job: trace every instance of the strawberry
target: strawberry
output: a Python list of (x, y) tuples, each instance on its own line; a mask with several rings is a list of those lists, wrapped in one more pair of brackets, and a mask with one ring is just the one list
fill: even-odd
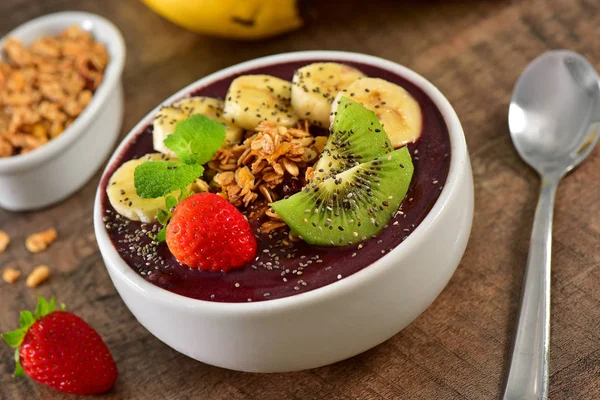
[(171, 252), (179, 262), (189, 267), (207, 271), (227, 271), (232, 268), (240, 267), (252, 260), (256, 252), (257, 243), (249, 223), (241, 212), (226, 200), (217, 195), (209, 193), (198, 193), (184, 200), (177, 205), (167, 227), (166, 242)]
[(107, 347), (97, 332), (78, 316), (64, 310), (64, 304), (60, 310), (55, 311), (55, 299), (53, 298), (48, 302), (41, 296), (35, 312), (22, 311), (20, 315), (20, 329), (1, 335), (10, 346), (16, 347), (15, 355), (16, 365), (15, 376), (26, 374), (35, 381), (65, 393), (81, 395), (89, 395), (103, 393), (112, 387), (117, 377), (117, 367)]

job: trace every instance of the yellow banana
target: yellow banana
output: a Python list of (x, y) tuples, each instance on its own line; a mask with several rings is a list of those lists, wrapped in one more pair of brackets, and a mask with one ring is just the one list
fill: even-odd
[[(176, 161), (176, 158), (171, 158), (160, 153), (149, 153), (137, 159), (133, 159), (124, 163), (114, 172), (109, 181), (106, 191), (109, 201), (117, 213), (131, 220), (146, 223), (155, 222), (158, 210), (165, 207), (165, 197), (153, 198), (143, 198), (139, 197), (136, 191), (134, 181), (134, 174), (136, 167), (147, 161)], [(200, 179), (198, 179), (188, 187), (188, 190), (195, 192), (204, 192), (209, 190), (208, 185)], [(170, 194), (176, 197), (179, 196), (180, 190), (179, 189)]]
[(200, 33), (239, 39), (259, 39), (272, 36), (299, 28), (303, 23), (297, 7), (297, 0), (141, 0), (150, 8), (167, 19), (189, 30)]
[(394, 147), (398, 148), (417, 140), (421, 134), (422, 128), (422, 112), (419, 104), (403, 87), (379, 78), (372, 78), (359, 78), (349, 85), (345, 91), (339, 92), (332, 105), (331, 123), (333, 121), (340, 98), (345, 96), (360, 103), (375, 113), (380, 121)]
[(294, 73), (291, 95), (291, 103), (293, 108), (297, 115), (306, 119), (313, 123), (322, 127), (328, 128), (330, 124), (330, 120), (331, 106), (337, 93), (345, 89), (356, 80), (365, 76), (361, 71), (343, 64), (328, 62), (322, 63), (313, 63), (300, 68)]
[(223, 116), (224, 120), (229, 121), (237, 126), (247, 130), (253, 130), (263, 121), (268, 121), (288, 126), (294, 126), (299, 121), (291, 108), (290, 102), (291, 90), (291, 82), (275, 77), (267, 75), (244, 75), (232, 80), (226, 98)]
[(231, 124), (223, 117), (223, 101), (215, 98), (199, 96), (193, 97), (185, 98), (167, 106), (163, 106), (159, 111), (153, 121), (153, 146), (155, 150), (171, 157), (175, 157), (174, 153), (168, 149), (164, 143), (165, 138), (174, 132), (176, 123), (195, 114), (202, 114), (226, 125), (226, 139), (231, 144), (235, 144), (241, 142), (243, 134), (242, 129)]

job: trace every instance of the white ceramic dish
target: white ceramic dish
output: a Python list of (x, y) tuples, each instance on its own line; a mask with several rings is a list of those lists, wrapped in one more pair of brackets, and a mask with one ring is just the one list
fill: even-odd
[(60, 12), (35, 19), (23, 24), (7, 34), (0, 42), (0, 49), (4, 46), (5, 37), (14, 36), (26, 44), (44, 35), (56, 35), (69, 26), (78, 24), (82, 29), (92, 32), (96, 40), (106, 45), (110, 59), (105, 73), (104, 80), (95, 93), (90, 103), (82, 113), (60, 136), (32, 152), (7, 158), (0, 158), (0, 207), (15, 211), (36, 209), (47, 206), (62, 200), (76, 191), (86, 183), (102, 164), (109, 154), (114, 145), (119, 134), (123, 116), (123, 95), (121, 77), (125, 59), (125, 47), (123, 39), (117, 28), (107, 20), (94, 14), (79, 12)]
[[(203, 301), (181, 296), (160, 288), (146, 281), (122, 260), (109, 239), (102, 221), (101, 188), (97, 192), (94, 215), (95, 231), (101, 252), (112, 280), (123, 300), (141, 324), (159, 339), (179, 352), (206, 363), (235, 370), (258, 372), (281, 372), (314, 368), (339, 361), (367, 350), (390, 338), (410, 323), (430, 305), (446, 285), (463, 255), (470, 231), (473, 214), (473, 185), (471, 168), (462, 127), (455, 112), (447, 100), (433, 85), (411, 70), (386, 60), (361, 54), (326, 51), (313, 51), (276, 55), (239, 64), (206, 77), (183, 89), (164, 102), (169, 104), (200, 87), (249, 69), (290, 61), (345, 60), (379, 67), (404, 77), (416, 84), (434, 101), (448, 125), (451, 142), (451, 163), (446, 183), (439, 198), (427, 216), (405, 241), (373, 264), (342, 280), (308, 292), (284, 298), (252, 303), (222, 303)], [(109, 166), (114, 163), (131, 138), (151, 122), (159, 107), (146, 116), (128, 135), (112, 157)]]

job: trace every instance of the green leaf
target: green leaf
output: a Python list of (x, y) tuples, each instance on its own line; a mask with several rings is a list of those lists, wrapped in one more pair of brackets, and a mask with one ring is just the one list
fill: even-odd
[(134, 172), (134, 184), (138, 195), (142, 198), (156, 198), (165, 196), (174, 191), (190, 184), (203, 174), (204, 168), (199, 164), (188, 165), (174, 162), (158, 161), (150, 161), (142, 164), (137, 167)]
[(166, 224), (158, 233), (155, 238), (155, 241), (160, 242), (164, 242), (166, 239)]
[(186, 164), (204, 164), (210, 160), (216, 152), (220, 149), (224, 142), (226, 137), (226, 129), (224, 125), (208, 117), (201, 114), (196, 114), (188, 118), (177, 123), (175, 127), (174, 133), (166, 137), (164, 141), (165, 146), (174, 152), (180, 160)]
[(27, 329), (21, 328), (18, 329), (7, 333), (5, 333), (1, 335), (4, 340), (9, 346), (14, 347), (19, 347), (22, 342), (24, 338), (27, 331)]
[(46, 301), (43, 297), (39, 297), (38, 299), (38, 303), (35, 310), (34, 317), (36, 320), (40, 318), (44, 312), (47, 306), (47, 302)]
[(38, 296), (38, 303), (35, 312), (34, 316), (36, 320), (40, 318), (48, 313), (49, 304), (47, 303), (46, 299), (40, 296), (39, 298)]
[(20, 328), (26, 329), (30, 327), (35, 321), (35, 319), (32, 312), (27, 310), (25, 311), (21, 311), (20, 316)]
[(55, 310), (56, 301), (54, 297), (53, 296), (50, 300), (48, 307), (48, 313), (49, 313)]
[(50, 301), (51, 302), (47, 302), (47, 301), (44, 297), (40, 296), (39, 298), (38, 296), (38, 302), (34, 315), (35, 320), (37, 320), (55, 310), (55, 299), (53, 296)]
[(25, 373), (20, 362), (19, 348), (18, 348), (16, 349), (15, 350), (15, 354), (14, 358), (16, 363), (15, 370), (13, 374), (14, 377), (20, 377), (25, 376)]
[(191, 196), (193, 194), (186, 188), (188, 187), (183, 187), (180, 192), (178, 202), (180, 202)]
[[(173, 196), (170, 195), (165, 198), (165, 202), (167, 211), (171, 211), (177, 204), (178, 203), (177, 199)], [(183, 190), (182, 188), (182, 192), (183, 194)]]
[(157, 215), (157, 221), (162, 225), (166, 225), (171, 216), (171, 213), (166, 211), (162, 209), (159, 209)]

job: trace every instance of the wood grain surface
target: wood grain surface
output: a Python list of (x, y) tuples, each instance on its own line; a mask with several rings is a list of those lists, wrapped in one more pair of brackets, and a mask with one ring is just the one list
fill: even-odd
[[(124, 74), (126, 113), (122, 136), (157, 103), (183, 86), (221, 68), (256, 57), (293, 50), (326, 49), (357, 51), (376, 55), (404, 64), (425, 76), (442, 90), (456, 109), (466, 132), (474, 172), (476, 205), (472, 235), (465, 256), (449, 284), (433, 305), (406, 329), (378, 347), (335, 365), (297, 373), (266, 375), (234, 372), (195, 362), (164, 345), (137, 323), (113, 288), (98, 251), (92, 228), (92, 209), (98, 174), (76, 195), (51, 209), (28, 213), (0, 212), (0, 228), (10, 233), (14, 242), (0, 258), (0, 267), (15, 266), (27, 273), (37, 264), (48, 263), (53, 271), (50, 281), (36, 289), (26, 289), (23, 280), (13, 285), (0, 283), (0, 331), (6, 331), (16, 326), (19, 309), (34, 307), (36, 295), (56, 296), (95, 327), (110, 347), (120, 370), (119, 381), (104, 398), (122, 399), (499, 399), (517, 309), (539, 181), (536, 175), (522, 163), (510, 144), (506, 118), (511, 90), (522, 69), (541, 52), (555, 48), (568, 48), (582, 53), (600, 68), (600, 2), (594, 0), (448, 1), (332, 1), (310, 8), (311, 22), (301, 30), (269, 40), (247, 43), (211, 38), (189, 33), (163, 20), (136, 0), (1, 0), (0, 5), (0, 36), (31, 18), (59, 10), (87, 10), (109, 18), (122, 30), (129, 51)], [(600, 184), (600, 153), (597, 149), (585, 163), (563, 181), (558, 193), (554, 232), (552, 294), (551, 399), (600, 399)], [(62, 395), (26, 379), (12, 379), (12, 349), (0, 344), (0, 399), (59, 399)], [(44, 253), (28, 254), (23, 242), (28, 234), (47, 227), (56, 227), (60, 239)]]

